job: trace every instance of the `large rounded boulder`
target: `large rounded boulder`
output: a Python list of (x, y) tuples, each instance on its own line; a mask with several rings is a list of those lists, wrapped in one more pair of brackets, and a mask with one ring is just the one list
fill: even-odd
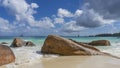
[(12, 47), (19, 47), (27, 45), (25, 44), (27, 43), (23, 40), (19, 38), (15, 38), (12, 43), (11, 46)]
[(15, 61), (15, 57), (13, 52), (12, 51), (9, 47), (4, 45), (0, 45), (0, 66), (6, 64), (10, 63)]
[(107, 40), (95, 40), (97, 41), (93, 41), (89, 43), (89, 45), (98, 46), (110, 46), (110, 42)]
[(99, 50), (92, 46), (88, 47), (90, 46), (86, 45), (78, 44), (68, 39), (61, 37), (53, 35), (48, 35), (48, 36), (45, 41), (43, 47), (42, 45), (41, 53), (46, 54), (53, 54), (66, 55), (66, 56), (69, 55), (102, 55), (103, 53), (99, 51)]

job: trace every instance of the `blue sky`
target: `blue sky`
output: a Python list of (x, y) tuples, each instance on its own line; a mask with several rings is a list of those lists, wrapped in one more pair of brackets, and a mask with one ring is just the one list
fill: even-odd
[(50, 34), (65, 35), (78, 35), (78, 34), (83, 36), (86, 35), (92, 35), (104, 33), (112, 33), (119, 32), (120, 26), (119, 22), (120, 18), (120, 12), (119, 14), (120, 8), (119, 9), (120, 5), (119, 6), (120, 1), (119, 0), (115, 0), (113, 3), (113, 0), (105, 0), (107, 1), (101, 0), (0, 0), (0, 36), (18, 36), (22, 34), (23, 34), (26, 36), (42, 36)]

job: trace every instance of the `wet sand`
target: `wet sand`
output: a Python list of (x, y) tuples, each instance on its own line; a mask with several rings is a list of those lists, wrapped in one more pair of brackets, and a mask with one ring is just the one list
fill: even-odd
[[(35, 61), (31, 63), (27, 62), (29, 63), (19, 64), (18, 65), (14, 63), (4, 66), (0, 67), (1, 68), (120, 68), (120, 59), (118, 59), (106, 56), (62, 56), (60, 57), (48, 57), (42, 58), (37, 61)], [(12, 65), (13, 64), (15, 65)]]

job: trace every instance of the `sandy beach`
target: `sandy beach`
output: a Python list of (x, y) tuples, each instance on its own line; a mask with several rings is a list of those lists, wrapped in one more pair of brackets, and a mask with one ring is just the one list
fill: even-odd
[[(15, 65), (14, 63), (6, 65), (7, 66), (4, 66), (0, 67), (1, 68), (119, 68), (120, 66), (120, 59), (118, 59), (106, 56), (63, 56), (59, 57), (48, 57), (42, 58), (39, 60), (32, 63), (28, 63), (30, 62), (23, 64), (17, 65), (17, 64)], [(12, 64), (14, 65), (12, 66), (11, 66)]]

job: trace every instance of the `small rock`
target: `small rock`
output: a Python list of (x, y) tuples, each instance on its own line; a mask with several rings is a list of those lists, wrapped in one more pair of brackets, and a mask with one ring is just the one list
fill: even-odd
[(33, 42), (29, 41), (27, 41), (25, 46), (35, 46), (35, 44)]
[(110, 42), (107, 40), (95, 40), (97, 41), (93, 41), (89, 43), (89, 45), (98, 46), (110, 46)]
[(3, 44), (7, 44), (9, 43), (3, 42), (0, 43)]

